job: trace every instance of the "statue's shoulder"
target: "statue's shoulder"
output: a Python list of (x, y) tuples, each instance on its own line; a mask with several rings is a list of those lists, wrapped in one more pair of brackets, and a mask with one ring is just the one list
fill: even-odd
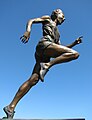
[(49, 22), (51, 19), (52, 18), (48, 15), (45, 15), (41, 17), (43, 19)]
[(44, 19), (51, 19), (49, 15), (45, 15), (40, 18)]

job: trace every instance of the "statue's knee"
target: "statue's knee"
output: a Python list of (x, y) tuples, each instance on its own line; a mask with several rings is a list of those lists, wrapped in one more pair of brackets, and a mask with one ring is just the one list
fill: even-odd
[(73, 56), (72, 55), (73, 59), (77, 59), (79, 57), (79, 53), (75, 51), (74, 50), (72, 54)]
[(31, 83), (32, 85), (36, 85), (37, 84), (39, 80), (39, 76), (37, 75), (33, 75), (31, 79)]
[(79, 53), (77, 52), (75, 52), (74, 58), (77, 59), (79, 57)]

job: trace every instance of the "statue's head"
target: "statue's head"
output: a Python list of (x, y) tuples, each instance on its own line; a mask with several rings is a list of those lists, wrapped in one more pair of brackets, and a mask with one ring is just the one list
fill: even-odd
[(54, 21), (56, 18), (57, 20), (57, 24), (59, 25), (63, 23), (65, 19), (64, 15), (61, 9), (57, 9), (53, 11), (51, 15), (51, 19)]

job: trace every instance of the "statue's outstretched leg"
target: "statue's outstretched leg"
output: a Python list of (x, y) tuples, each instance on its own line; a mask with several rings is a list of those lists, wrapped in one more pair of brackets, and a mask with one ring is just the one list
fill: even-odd
[(44, 55), (50, 57), (54, 58), (54, 59), (47, 63), (40, 63), (41, 66), (40, 77), (43, 81), (44, 79), (44, 77), (49, 69), (54, 65), (67, 62), (77, 59), (79, 57), (79, 53), (76, 51), (70, 48), (60, 45), (54, 44), (54, 43), (49, 46), (47, 48), (44, 52)]
[(39, 79), (40, 64), (41, 63), (36, 63), (36, 64), (33, 71), (32, 75), (25, 83), (24, 82), (22, 86), (20, 86), (20, 87), (14, 98), (11, 103), (7, 106), (3, 108), (3, 109), (7, 116), (6, 118), (10, 119), (13, 118), (15, 111), (14, 110), (16, 106), (19, 101), (32, 87), (38, 83)]

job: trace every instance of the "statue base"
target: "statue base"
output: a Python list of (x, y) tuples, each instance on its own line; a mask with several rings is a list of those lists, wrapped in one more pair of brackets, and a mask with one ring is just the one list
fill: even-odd
[(73, 118), (69, 119), (71, 118), (67, 119), (20, 119), (22, 118), (18, 119), (11, 119), (4, 118), (0, 119), (1, 120), (85, 120), (85, 118)]

